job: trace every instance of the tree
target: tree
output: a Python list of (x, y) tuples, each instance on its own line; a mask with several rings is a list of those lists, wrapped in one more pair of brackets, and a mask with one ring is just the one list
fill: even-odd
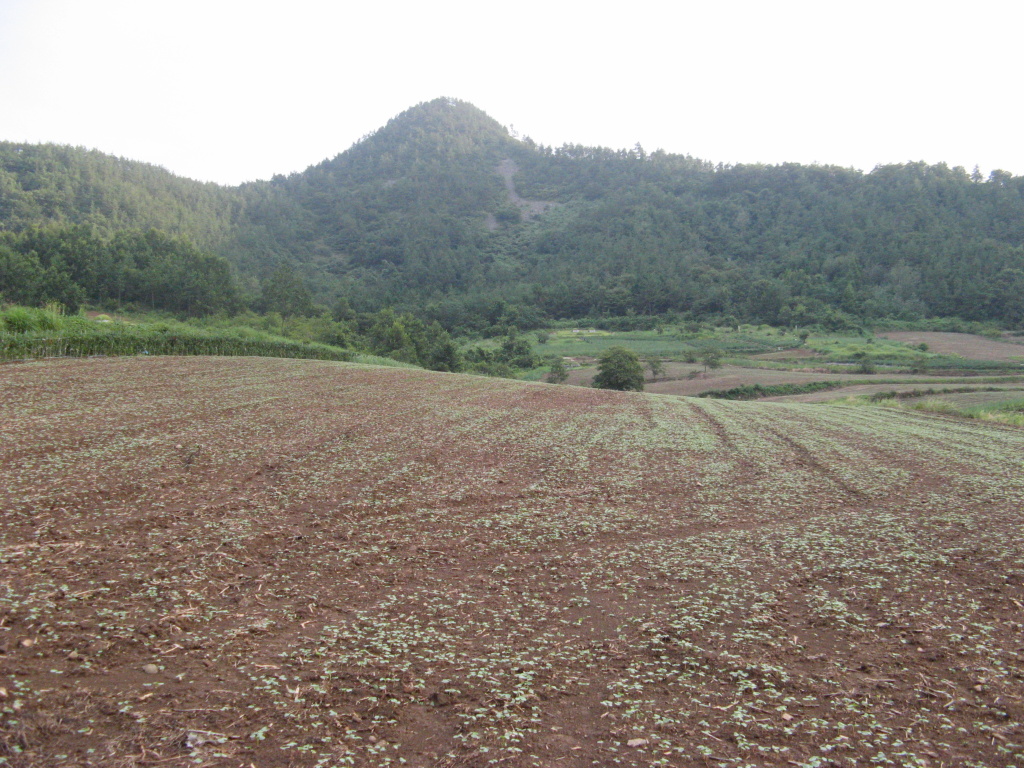
[(551, 362), (549, 371), (545, 378), (548, 383), (558, 384), (562, 384), (568, 379), (569, 373), (562, 357), (556, 357)]
[(651, 373), (652, 381), (656, 381), (658, 376), (664, 374), (664, 367), (660, 358), (649, 358), (646, 362), (647, 366)]
[(431, 370), (450, 372), (460, 372), (464, 366), (458, 346), (446, 331), (435, 321), (425, 327), (425, 350), (420, 356), (420, 363)]
[(506, 337), (503, 341), (498, 351), (498, 360), (516, 368), (528, 369), (537, 366), (540, 361), (527, 340), (514, 334)]
[(356, 313), (353, 309), (349, 301), (346, 297), (340, 297), (335, 304), (331, 311), (333, 319), (338, 322), (350, 322), (356, 319)]
[(313, 303), (311, 295), (301, 279), (288, 264), (281, 264), (268, 279), (264, 280), (262, 284), (262, 308), (264, 312), (277, 311), (283, 316), (312, 316), (316, 314), (317, 310)]
[(876, 372), (876, 370), (866, 350), (859, 350), (853, 354), (852, 357), (859, 362), (855, 372), (867, 374), (872, 374)]
[(709, 369), (716, 369), (721, 367), (722, 363), (721, 359), (722, 355), (719, 349), (708, 347), (701, 352), (700, 361), (705, 366), (705, 373)]
[(644, 377), (643, 368), (637, 354), (630, 350), (620, 346), (614, 346), (602, 353), (599, 359), (599, 371), (593, 381), (593, 386), (597, 388), (620, 390), (642, 391), (644, 387)]
[(418, 354), (412, 337), (407, 326), (407, 317), (397, 315), (391, 308), (379, 311), (374, 317), (376, 321), (367, 333), (370, 343), (370, 351), (374, 354), (387, 357), (404, 362), (418, 363)]

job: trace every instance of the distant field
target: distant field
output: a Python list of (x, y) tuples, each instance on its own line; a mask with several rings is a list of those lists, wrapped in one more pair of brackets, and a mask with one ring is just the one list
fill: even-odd
[(908, 331), (904, 332), (882, 332), (877, 335), (890, 339), (913, 345), (924, 343), (928, 345), (930, 351), (939, 353), (956, 355), (975, 360), (1010, 361), (1024, 361), (1024, 340), (1013, 342), (1009, 340), (995, 340), (974, 334)]
[(13, 766), (455, 767), (728, 766), (965, 766), (992, 768), (1024, 765), (1024, 607), (1024, 430), (886, 408), (696, 400), (317, 361), (167, 357), (48, 361), (0, 367), (0, 764)]
[[(935, 386), (952, 382), (967, 386), (973, 378), (984, 377), (983, 387), (1000, 378), (1009, 382), (1024, 374), (1024, 358), (1020, 370), (1013, 365), (1024, 350), (1024, 344), (994, 341), (978, 335), (922, 332), (880, 334), (884, 341), (861, 336), (821, 335), (810, 338), (807, 346), (793, 346), (780, 350), (771, 345), (800, 344), (796, 337), (779, 337), (777, 332), (751, 329), (742, 333), (723, 332), (684, 340), (666, 333), (660, 342), (653, 332), (605, 333), (583, 340), (565, 341), (564, 330), (559, 341), (537, 346), (538, 352), (563, 354), (580, 364), (570, 372), (569, 385), (589, 386), (596, 371), (596, 358), (603, 349), (617, 344), (631, 348), (643, 358), (657, 357), (665, 361), (663, 374), (646, 385), (647, 392), (687, 396), (742, 387), (817, 382), (851, 382), (851, 386), (802, 395), (790, 395), (771, 399), (818, 402), (894, 389)], [(686, 354), (705, 347), (719, 348), (730, 363), (707, 371), (700, 364), (679, 362)], [(873, 372), (861, 372), (852, 355), (864, 353)], [(935, 373), (908, 373), (917, 360), (939, 372)], [(929, 345), (927, 353), (915, 348), (923, 342)]]
[[(687, 365), (667, 364), (664, 379), (646, 385), (645, 390), (652, 393), (691, 396), (710, 390), (725, 390), (741, 386), (756, 384), (767, 386), (775, 384), (804, 383), (822, 381), (863, 381), (871, 376), (853, 373), (844, 374), (747, 368), (728, 365), (705, 372), (701, 365)], [(931, 377), (900, 376), (904, 380), (927, 382)], [(695, 379), (686, 378), (688, 373), (698, 373)]]
[(1003, 388), (1005, 392), (997, 393), (987, 392), (932, 395), (925, 395), (921, 398), (940, 397), (944, 399), (969, 398), (995, 402), (1001, 399), (1014, 399), (1024, 393), (1024, 383), (1009, 381), (1003, 384), (977, 383), (972, 385), (970, 381), (951, 381), (947, 379), (939, 381), (928, 381), (894, 384), (858, 384), (826, 391), (795, 395), (765, 398), (764, 401), (791, 402), (818, 402), (890, 392), (907, 393), (918, 390), (932, 388), (940, 390), (944, 388), (960, 388), (971, 386), (981, 389), (987, 389), (996, 386)]
[[(696, 396), (709, 391), (720, 391), (751, 385), (803, 384), (822, 381), (839, 382), (851, 382), (851, 386), (803, 395), (794, 395), (770, 399), (815, 402), (837, 399), (857, 394), (870, 394), (881, 391), (947, 386), (970, 386), (973, 379), (966, 377), (848, 373), (838, 374), (797, 370), (774, 370), (725, 365), (718, 369), (705, 371), (700, 364), (666, 363), (664, 373), (656, 380), (645, 383), (645, 391), (650, 393), (683, 396)], [(597, 368), (591, 365), (575, 369), (570, 372), (568, 383), (577, 386), (589, 386)], [(979, 387), (990, 386), (1004, 378), (1012, 388), (1021, 377), (986, 377), (975, 385)], [(881, 383), (868, 383), (875, 378)]]
[(1024, 396), (1024, 387), (1017, 388), (999, 392), (955, 393), (943, 393), (936, 395), (927, 395), (910, 400), (941, 399), (965, 407), (977, 405), (993, 405), (1021, 400)]
[(556, 354), (568, 357), (596, 357), (610, 346), (625, 346), (635, 351), (643, 357), (654, 356), (672, 359), (682, 359), (682, 355), (709, 347), (721, 350), (726, 355), (776, 353), (783, 349), (797, 346), (800, 342), (794, 334), (780, 334), (773, 330), (761, 331), (751, 328), (739, 333), (723, 332), (699, 335), (679, 334), (670, 329), (659, 334), (655, 331), (609, 332), (585, 328), (573, 330), (559, 330), (551, 333), (546, 343), (534, 345), (534, 350), (541, 354)]

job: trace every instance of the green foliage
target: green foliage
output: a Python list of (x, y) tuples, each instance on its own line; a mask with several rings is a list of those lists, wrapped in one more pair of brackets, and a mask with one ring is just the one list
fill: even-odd
[(914, 410), (962, 418), (991, 421), (1024, 428), (1024, 398), (1010, 398), (993, 403), (968, 405), (962, 404), (938, 397), (911, 403), (906, 406)]
[(15, 307), (0, 314), (0, 359), (23, 359), (49, 357), (79, 357), (99, 355), (245, 355), (349, 361), (355, 357), (352, 351), (320, 344), (301, 342), (239, 328), (227, 330), (197, 328), (186, 324), (170, 321), (136, 324), (95, 322), (82, 317), (59, 317), (49, 312)]
[(556, 357), (551, 362), (549, 366), (549, 370), (545, 377), (546, 382), (554, 384), (562, 384), (569, 378), (569, 372), (562, 357)]
[[(242, 355), (308, 358), (349, 361), (380, 365), (401, 365), (445, 371), (461, 370), (463, 363), (457, 347), (448, 334), (435, 323), (425, 324), (407, 315), (401, 321), (412, 327), (417, 347), (422, 353), (413, 360), (401, 360), (389, 355), (372, 355), (369, 339), (352, 323), (339, 323), (324, 315), (314, 317), (244, 314), (190, 319), (185, 322), (150, 315), (114, 322), (102, 315), (93, 321), (81, 316), (63, 316), (55, 311), (12, 307), (0, 313), (0, 359), (20, 359), (56, 356), (155, 354), (182, 355)], [(371, 325), (377, 318), (367, 316), (357, 319)]]
[(469, 372), (481, 375), (508, 378), (515, 378), (516, 372), (508, 363), (499, 360), (495, 350), (480, 346), (474, 346), (465, 351), (464, 355)]
[(471, 372), (492, 376), (515, 378), (517, 372), (527, 371), (541, 365), (541, 360), (533, 350), (528, 340), (513, 333), (503, 338), (497, 347), (489, 345), (476, 345), (466, 350), (465, 357)]
[(206, 249), (222, 244), (236, 229), (236, 220), (244, 203), (237, 190), (178, 177), (157, 166), (110, 156), (94, 150), (48, 144), (40, 145), (0, 142), (0, 230), (21, 231), (45, 224), (65, 226), (84, 225), (87, 230), (107, 238), (122, 230), (158, 229), (193, 242)]
[(598, 372), (593, 381), (593, 386), (598, 388), (620, 390), (642, 391), (644, 387), (644, 374), (639, 358), (636, 353), (624, 347), (618, 346), (607, 350), (599, 357)]
[(455, 372), (462, 370), (463, 362), (457, 346), (446, 331), (435, 322), (427, 324), (408, 313), (396, 314), (392, 309), (386, 309), (372, 317), (372, 324), (367, 334), (370, 350), (375, 354), (418, 365), (433, 370)]
[(939, 389), (934, 387), (930, 387), (926, 389), (900, 390), (893, 390), (875, 393), (867, 396), (867, 400), (875, 403), (890, 400), (897, 400), (918, 399), (942, 394), (946, 395), (953, 394), (987, 392), (1001, 392), (1004, 388), (996, 387), (972, 387), (948, 387)]
[(716, 347), (706, 347), (700, 351), (699, 359), (705, 370), (721, 368), (722, 363), (722, 351)]
[(522, 213), (520, 208), (514, 204), (508, 203), (500, 206), (495, 212), (495, 216), (498, 221), (507, 224), (519, 224), (522, 220)]
[[(238, 310), (239, 292), (260, 296), (261, 306), (284, 315), (316, 314), (313, 305), (347, 299), (350, 310), (367, 313), (391, 306), (456, 331), (501, 335), (544, 327), (557, 318), (621, 318), (619, 330), (656, 329), (670, 313), (683, 323), (737, 324), (749, 322), (843, 330), (882, 320), (922, 322), (935, 317), (1010, 326), (1024, 325), (1024, 179), (997, 171), (986, 181), (973, 178), (961, 168), (919, 163), (878, 167), (869, 173), (828, 166), (717, 165), (687, 156), (569, 145), (556, 149), (514, 139), (496, 122), (465, 101), (439, 99), (411, 108), (336, 157), (289, 176), (229, 188), (182, 179), (158, 168), (76, 148), (0, 143), (0, 277), (2, 300), (27, 304), (131, 303), (189, 315)], [(512, 178), (518, 196), (550, 205), (541, 217), (524, 216), (506, 189), (498, 167), (515, 169)], [(297, 279), (276, 280), (275, 268), (288, 263)], [(39, 226), (59, 236), (17, 240)], [(162, 242), (139, 235), (155, 229), (166, 233)], [(217, 257), (228, 260), (240, 281), (234, 286), (229, 269)]]
[(711, 390), (700, 393), (697, 397), (731, 400), (755, 400), (761, 398), (803, 394), (834, 389), (845, 386), (845, 382), (831, 381), (812, 382), (791, 384), (761, 385), (759, 384), (745, 385), (724, 390)]
[(52, 302), (60, 303), (74, 313), (82, 302), (123, 304), (130, 303), (187, 315), (199, 315), (238, 308), (239, 301), (228, 263), (222, 258), (201, 251), (190, 243), (157, 231), (119, 231), (111, 237), (99, 236), (86, 227), (31, 227), (18, 233), (0, 231), (0, 299), (37, 306)]
[(538, 357), (533, 351), (529, 342), (524, 338), (514, 335), (510, 335), (503, 340), (498, 351), (498, 360), (507, 364), (514, 368), (528, 369), (539, 365), (540, 361)]
[(281, 265), (263, 282), (261, 290), (262, 295), (260, 301), (261, 309), (265, 312), (276, 312), (286, 317), (295, 315), (304, 316), (311, 316), (319, 313), (320, 309), (314, 305), (311, 294), (302, 281), (289, 265)]
[(646, 360), (646, 364), (651, 374), (652, 380), (656, 380), (658, 376), (662, 375), (664, 372), (664, 365), (660, 358), (650, 358)]
[(48, 311), (23, 307), (13, 307), (0, 314), (0, 329), (9, 333), (27, 333), (35, 331), (49, 331), (58, 328), (59, 318), (52, 313)]

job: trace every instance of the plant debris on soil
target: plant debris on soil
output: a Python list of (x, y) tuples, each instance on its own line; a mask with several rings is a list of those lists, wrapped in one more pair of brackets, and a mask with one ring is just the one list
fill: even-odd
[(923, 766), (1024, 767), (1024, 471), (1024, 430), (881, 408), (695, 400), (326, 362), (245, 358), (121, 358), (30, 363), (0, 368), (0, 764), (11, 766), (441, 766)]

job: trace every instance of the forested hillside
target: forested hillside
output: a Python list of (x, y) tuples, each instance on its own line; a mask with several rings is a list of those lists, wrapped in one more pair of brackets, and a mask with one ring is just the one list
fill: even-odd
[(43, 224), (82, 224), (110, 234), (119, 230), (157, 228), (172, 235), (185, 236), (201, 247), (217, 247), (232, 235), (241, 219), (245, 199), (233, 189), (178, 177), (160, 167), (106, 155), (94, 150), (51, 145), (35, 145), (0, 142), (0, 224), (4, 229), (17, 231)]
[[(577, 146), (547, 147), (514, 137), (484, 113), (463, 101), (440, 99), (409, 109), (343, 153), (299, 173), (231, 188), (181, 179), (160, 168), (66, 147), (0, 144), (0, 295), (8, 301), (129, 302), (193, 315), (240, 305), (310, 312), (308, 300), (271, 306), (283, 278), (295, 274), (317, 302), (333, 307), (343, 297), (355, 310), (374, 311), (390, 305), (458, 329), (538, 325), (550, 319), (664, 315), (835, 326), (882, 318), (958, 317), (1015, 326), (1024, 322), (1024, 179), (997, 170), (986, 178), (965, 169), (919, 163), (879, 167), (869, 173), (829, 166), (724, 166), (686, 156)], [(179, 288), (195, 272), (190, 289)]]

